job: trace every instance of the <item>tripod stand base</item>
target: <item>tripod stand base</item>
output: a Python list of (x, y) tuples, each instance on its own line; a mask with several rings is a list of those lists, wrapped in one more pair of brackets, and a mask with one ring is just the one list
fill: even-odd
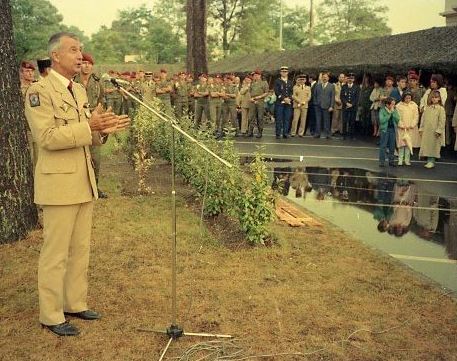
[(172, 325), (164, 331), (162, 330), (156, 330), (138, 329), (138, 331), (145, 332), (163, 333), (169, 336), (169, 340), (168, 340), (167, 344), (161, 354), (159, 361), (162, 361), (166, 353), (171, 345), (172, 341), (177, 339), (183, 336), (204, 337), (223, 338), (233, 338), (233, 336), (229, 335), (222, 334), (200, 333), (184, 332), (183, 328), (177, 325)]

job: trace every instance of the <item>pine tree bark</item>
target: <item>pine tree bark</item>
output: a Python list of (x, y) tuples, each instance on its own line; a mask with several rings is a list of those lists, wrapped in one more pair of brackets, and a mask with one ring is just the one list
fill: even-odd
[(206, 0), (187, 0), (187, 20), (186, 24), (187, 38), (187, 71), (195, 74), (202, 73), (208, 73), (207, 46), (206, 38), (207, 36), (207, 4)]
[(0, 155), (0, 244), (12, 242), (22, 238), (37, 225), (37, 210), (33, 202), (33, 184), (32, 163), (27, 141), (27, 130), (22, 97), (20, 91), (20, 84), (13, 32), (10, 0), (0, 0), (0, 50)]

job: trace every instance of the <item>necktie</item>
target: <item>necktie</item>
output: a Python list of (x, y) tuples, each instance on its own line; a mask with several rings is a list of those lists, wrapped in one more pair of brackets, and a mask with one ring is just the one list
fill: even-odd
[(73, 98), (75, 98), (74, 95), (73, 91), (72, 90), (72, 82), (71, 80), (67, 88), (71, 94)]

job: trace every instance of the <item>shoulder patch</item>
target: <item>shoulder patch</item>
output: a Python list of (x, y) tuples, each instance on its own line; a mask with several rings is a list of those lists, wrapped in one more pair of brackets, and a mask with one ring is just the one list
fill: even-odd
[(40, 106), (40, 102), (39, 93), (31, 93), (29, 94), (29, 98), (30, 106), (33, 107)]
[(100, 77), (96, 76), (98, 75), (92, 74), (93, 77), (95, 81), (100, 81)]

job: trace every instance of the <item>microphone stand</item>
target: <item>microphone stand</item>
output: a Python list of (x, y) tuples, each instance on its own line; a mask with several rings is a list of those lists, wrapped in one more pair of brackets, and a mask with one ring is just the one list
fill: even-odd
[(175, 177), (175, 132), (177, 131), (230, 169), (234, 166), (209, 149), (202, 143), (180, 128), (175, 119), (168, 115), (153, 108), (125, 89), (114, 77), (109, 80), (115, 87), (150, 111), (160, 119), (170, 124), (172, 128), (171, 166), (171, 178), (172, 218), (172, 302), (171, 325), (164, 330), (157, 330), (139, 329), (137, 331), (163, 333), (167, 335), (169, 339), (163, 351), (160, 356), (159, 361), (162, 361), (173, 340), (176, 340), (182, 336), (214, 337), (219, 338), (233, 338), (229, 335), (204, 333), (185, 332), (177, 323), (177, 306), (176, 302), (177, 276), (177, 243), (176, 220), (176, 200)]

